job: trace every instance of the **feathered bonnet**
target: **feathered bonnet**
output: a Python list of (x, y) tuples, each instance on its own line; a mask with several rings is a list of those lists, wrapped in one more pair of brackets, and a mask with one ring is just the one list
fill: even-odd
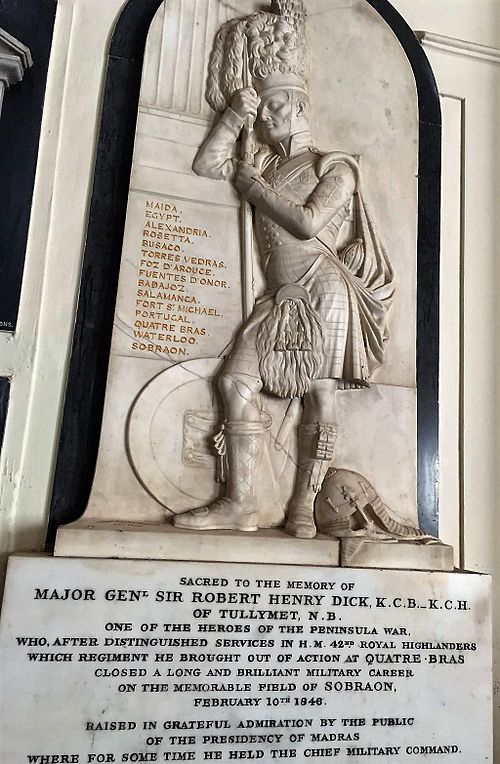
[(291, 88), (307, 92), (306, 15), (302, 0), (272, 0), (270, 10), (258, 12), (244, 18), (231, 20), (222, 26), (216, 36), (209, 60), (206, 98), (210, 106), (216, 111), (224, 111), (236, 91), (247, 86), (252, 86), (261, 94), (272, 87)]

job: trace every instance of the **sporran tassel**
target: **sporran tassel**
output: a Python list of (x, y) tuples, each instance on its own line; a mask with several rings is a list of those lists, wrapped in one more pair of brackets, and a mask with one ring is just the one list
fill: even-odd
[(318, 378), (321, 371), (324, 355), (323, 349), (324, 325), (323, 320), (310, 304), (301, 299), (286, 299), (274, 305), (269, 314), (262, 323), (257, 334), (257, 351), (259, 359), (260, 372), (265, 388), (276, 395), (283, 398), (301, 397), (307, 393), (313, 380)]

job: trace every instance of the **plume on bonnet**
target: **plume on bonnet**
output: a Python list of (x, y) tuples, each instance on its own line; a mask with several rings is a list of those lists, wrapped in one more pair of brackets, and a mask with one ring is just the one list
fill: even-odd
[(206, 98), (210, 106), (216, 111), (224, 111), (236, 91), (244, 87), (246, 79), (244, 69), (247, 65), (250, 82), (263, 81), (274, 75), (290, 76), (305, 87), (306, 81), (306, 15), (302, 0), (272, 0), (270, 10), (259, 12), (243, 18), (231, 20), (224, 24), (217, 33), (209, 59)]

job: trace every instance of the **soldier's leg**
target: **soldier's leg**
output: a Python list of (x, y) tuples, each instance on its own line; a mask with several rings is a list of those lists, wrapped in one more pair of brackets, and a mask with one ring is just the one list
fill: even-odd
[(318, 422), (323, 422), (336, 427), (337, 425), (337, 409), (336, 394), (338, 385), (337, 380), (331, 379), (319, 379), (312, 382), (309, 392), (304, 397), (304, 410), (301, 422), (303, 424), (314, 424)]
[(336, 396), (337, 384), (335, 380), (316, 380), (311, 385), (310, 391), (304, 398), (304, 412), (298, 430), (298, 460), (294, 492), (288, 508), (286, 531), (299, 538), (313, 538), (317, 532), (314, 518), (314, 504), (316, 496), (320, 489), (324, 478), (333, 458), (337, 434), (337, 421)]
[(256, 476), (263, 447), (264, 434), (268, 428), (259, 406), (259, 395), (262, 385), (260, 378), (235, 371), (224, 370), (217, 382), (223, 399), (225, 418), (220, 436), (217, 441), (220, 454), (226, 467), (225, 481), (226, 485), (225, 495), (207, 507), (203, 507), (177, 516), (173, 523), (178, 527), (197, 530), (215, 530), (219, 529), (253, 531), (258, 529), (258, 514), (254, 493)]
[[(227, 472), (224, 478), (226, 482), (225, 496), (241, 503), (240, 490), (248, 488), (257, 510), (259, 528), (268, 528), (281, 526), (285, 518), (285, 507), (282, 499), (273, 461), (273, 451), (270, 446), (270, 432), (272, 421), (270, 414), (263, 409), (260, 393), (262, 389), (262, 379), (247, 374), (232, 372), (224, 372), (219, 379), (219, 388), (224, 403), (225, 419), (224, 428), (226, 451)], [(235, 463), (237, 443), (247, 432), (259, 441), (258, 460), (248, 460), (243, 464)], [(241, 452), (244, 459), (246, 452)]]
[(218, 385), (224, 405), (225, 419), (229, 421), (252, 421), (257, 422), (261, 420), (261, 412), (259, 406), (259, 394), (262, 388), (262, 380), (256, 377), (236, 372), (223, 372), (218, 379)]

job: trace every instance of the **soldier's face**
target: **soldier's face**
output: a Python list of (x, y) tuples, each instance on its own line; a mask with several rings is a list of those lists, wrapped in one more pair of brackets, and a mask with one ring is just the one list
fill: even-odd
[(294, 133), (295, 122), (298, 119), (297, 108), (292, 92), (285, 90), (277, 90), (263, 96), (260, 104), (258, 113), (261, 136), (265, 142), (272, 145), (284, 141)]

